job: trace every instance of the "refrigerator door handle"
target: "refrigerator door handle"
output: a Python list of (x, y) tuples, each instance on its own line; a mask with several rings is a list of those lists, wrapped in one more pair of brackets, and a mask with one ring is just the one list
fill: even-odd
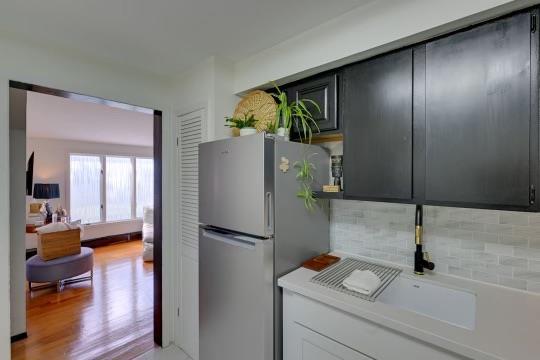
[(203, 236), (214, 240), (229, 244), (229, 245), (246, 248), (247, 249), (255, 249), (256, 244), (258, 239), (251, 238), (246, 236), (242, 236), (230, 237), (221, 235), (215, 232), (210, 231), (206, 230), (203, 230)]
[(274, 220), (273, 207), (272, 194), (271, 192), (267, 192), (265, 197), (266, 207), (266, 231), (267, 235), (272, 235), (274, 231)]

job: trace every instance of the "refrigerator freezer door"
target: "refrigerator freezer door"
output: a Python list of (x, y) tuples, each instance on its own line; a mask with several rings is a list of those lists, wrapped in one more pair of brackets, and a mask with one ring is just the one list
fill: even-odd
[(237, 232), (263, 237), (273, 236), (273, 162), (273, 140), (266, 139), (262, 132), (259, 134), (204, 143), (199, 145), (199, 218), (201, 223)]
[(273, 239), (260, 239), (217, 232), (200, 228), (199, 269), (199, 307), (200, 335), (199, 358), (206, 360), (272, 360), (273, 354)]

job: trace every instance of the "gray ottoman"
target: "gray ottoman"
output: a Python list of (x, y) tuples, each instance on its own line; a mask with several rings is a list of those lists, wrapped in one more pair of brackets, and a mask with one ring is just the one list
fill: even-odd
[[(37, 254), (28, 259), (26, 263), (26, 275), (30, 290), (36, 290), (45, 287), (56, 286), (60, 292), (65, 284), (88, 280), (92, 280), (93, 274), (93, 249), (84, 247), (81, 247), (81, 253), (46, 261), (42, 260)], [(53, 283), (48, 285), (40, 286), (32, 288), (32, 282), (41, 283)], [(76, 276), (81, 275), (90, 271), (90, 275), (86, 277), (81, 277), (74, 279), (69, 279)]]

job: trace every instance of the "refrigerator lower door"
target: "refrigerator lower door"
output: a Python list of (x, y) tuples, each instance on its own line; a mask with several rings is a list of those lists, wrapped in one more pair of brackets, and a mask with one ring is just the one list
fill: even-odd
[(209, 230), (201, 227), (200, 231), (199, 258), (199, 342), (199, 359), (204, 360), (273, 360), (273, 239), (260, 239)]

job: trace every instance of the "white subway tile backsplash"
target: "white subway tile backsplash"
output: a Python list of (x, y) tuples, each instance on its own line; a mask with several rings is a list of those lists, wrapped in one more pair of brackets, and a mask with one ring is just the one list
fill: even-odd
[(483, 241), (475, 240), (462, 240), (461, 243), (460, 247), (463, 249), (476, 250), (484, 250), (487, 244)]
[(511, 246), (506, 245), (496, 244), (487, 243), (485, 246), (485, 252), (493, 254), (500, 255), (512, 256), (514, 252), (514, 248)]
[(477, 231), (481, 232), (485, 231), (485, 224), (480, 223), (476, 222), (468, 221), (461, 221), (460, 223), (459, 221), (459, 226), (461, 229), (473, 231)]
[[(540, 238), (531, 238), (529, 241), (529, 247), (532, 248), (540, 249)], [(526, 246), (526, 243), (525, 245), (522, 246)]]
[(448, 274), (465, 278), (472, 278), (472, 271), (468, 269), (461, 268), (459, 267), (449, 266), (448, 269)]
[(488, 233), (482, 232), (474, 232), (473, 235), (473, 240), (481, 241), (487, 243), (497, 243), (499, 240), (500, 236), (497, 234)]
[(484, 264), (495, 264), (499, 263), (499, 256), (492, 254), (484, 252), (478, 251), (474, 252), (473, 253), (472, 259), (480, 262)]
[(486, 225), (485, 229), (486, 233), (492, 233), (500, 235), (507, 234), (512, 234), (513, 232), (513, 228), (511, 225), (491, 224), (486, 224)]
[[(436, 271), (452, 275), (529, 291), (540, 292), (540, 214), (522, 213), (516, 212), (424, 206), (424, 237), (425, 247), (436, 264)], [(411, 266), (414, 262), (414, 205), (337, 200), (333, 200), (331, 207), (331, 249), (345, 251), (360, 255)]]
[(499, 262), (501, 265), (505, 265), (510, 266), (521, 268), (526, 268), (528, 264), (528, 260), (524, 258), (520, 258), (508, 256), (501, 256)]
[(540, 260), (540, 249), (529, 248), (521, 247), (517, 247), (515, 248), (514, 249), (514, 255), (518, 257), (524, 257), (530, 259), (535, 259)]
[(499, 236), (499, 241), (501, 244), (513, 246), (527, 247), (529, 243), (529, 239), (525, 237), (517, 236), (502, 234), (503, 235)]
[(526, 214), (522, 214), (513, 212), (501, 211), (499, 215), (499, 223), (501, 224), (520, 225), (525, 226), (529, 225), (529, 218)]
[(534, 271), (540, 271), (540, 261), (536, 260), (529, 260), (529, 270)]
[(485, 282), (498, 284), (499, 280), (498, 276), (494, 274), (475, 270), (473, 270), (472, 273), (472, 279)]

